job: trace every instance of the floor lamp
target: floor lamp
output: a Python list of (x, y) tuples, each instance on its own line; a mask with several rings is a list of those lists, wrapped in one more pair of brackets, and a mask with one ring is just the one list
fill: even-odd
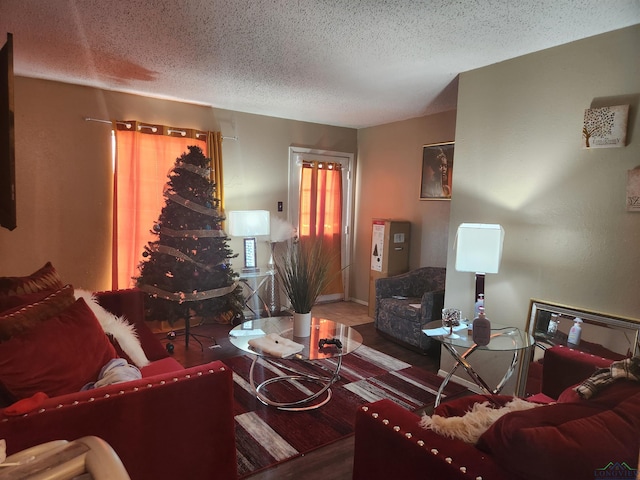
[(244, 237), (244, 266), (242, 273), (255, 273), (260, 272), (257, 263), (257, 251), (256, 236), (270, 235), (270, 212), (263, 210), (245, 210), (243, 211), (230, 211), (228, 214), (228, 231), (231, 236)]
[(501, 259), (504, 236), (504, 228), (500, 225), (494, 224), (462, 223), (458, 228), (456, 236), (456, 253), (455, 270), (462, 272), (474, 272), (476, 276), (475, 297), (474, 302), (478, 300), (479, 296), (484, 294), (484, 279), (486, 273), (498, 273)]

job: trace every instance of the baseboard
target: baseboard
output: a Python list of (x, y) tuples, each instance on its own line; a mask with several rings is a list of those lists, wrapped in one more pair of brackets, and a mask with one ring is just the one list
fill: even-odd
[(325, 295), (320, 298), (317, 303), (319, 304), (330, 303), (334, 303), (338, 301), (343, 301), (352, 302), (360, 305), (367, 306), (369, 305), (367, 301), (365, 301), (351, 297), (347, 298), (343, 298), (341, 294), (334, 294), (332, 295)]
[(351, 301), (351, 302), (366, 306), (368, 306), (368, 302), (358, 299), (354, 298), (350, 298), (349, 301)]
[(319, 304), (328, 303), (332, 303), (345, 300), (344, 299), (344, 295), (341, 293), (334, 293), (336, 294), (321, 295), (317, 302)]
[[(454, 375), (450, 379), (455, 383), (461, 385), (465, 387), (469, 390), (475, 393), (479, 394), (484, 393), (475, 383), (464, 378), (459, 377)], [(439, 368), (438, 376), (445, 377), (450, 373)]]

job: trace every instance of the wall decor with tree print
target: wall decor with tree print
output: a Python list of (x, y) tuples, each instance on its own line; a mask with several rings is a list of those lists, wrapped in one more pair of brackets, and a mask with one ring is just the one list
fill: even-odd
[(582, 137), (583, 137), (583, 148), (601, 148), (624, 147), (626, 143), (627, 120), (628, 116), (629, 105), (621, 105), (598, 108), (585, 109)]
[(636, 169), (628, 170), (627, 175), (627, 211), (632, 212), (640, 212), (640, 167), (636, 167)]

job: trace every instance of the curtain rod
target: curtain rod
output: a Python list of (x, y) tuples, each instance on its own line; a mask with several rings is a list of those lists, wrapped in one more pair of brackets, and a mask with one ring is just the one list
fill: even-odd
[[(101, 123), (112, 124), (113, 122), (109, 120), (90, 118), (92, 117), (85, 117), (84, 120), (89, 121)], [(171, 133), (179, 133), (183, 136), (185, 136), (186, 132), (180, 130), (174, 129), (169, 129), (168, 132)], [(235, 136), (224, 136), (223, 134), (222, 139), (234, 140), (237, 141), (239, 137)], [(116, 124), (126, 126), (127, 128), (131, 128), (131, 124), (127, 122), (117, 121)], [(145, 125), (140, 125), (141, 128), (149, 128), (154, 129), (154, 133), (156, 127), (149, 126)]]

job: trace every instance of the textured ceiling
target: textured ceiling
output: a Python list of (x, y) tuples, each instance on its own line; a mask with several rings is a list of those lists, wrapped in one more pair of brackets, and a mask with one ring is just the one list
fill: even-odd
[(371, 126), (456, 108), (458, 73), (575, 40), (640, 23), (640, 0), (225, 0), (0, 0), (0, 43), (4, 43), (5, 32), (14, 33), (14, 67), (17, 75), (55, 80), (210, 105), (219, 108), (348, 127)]

